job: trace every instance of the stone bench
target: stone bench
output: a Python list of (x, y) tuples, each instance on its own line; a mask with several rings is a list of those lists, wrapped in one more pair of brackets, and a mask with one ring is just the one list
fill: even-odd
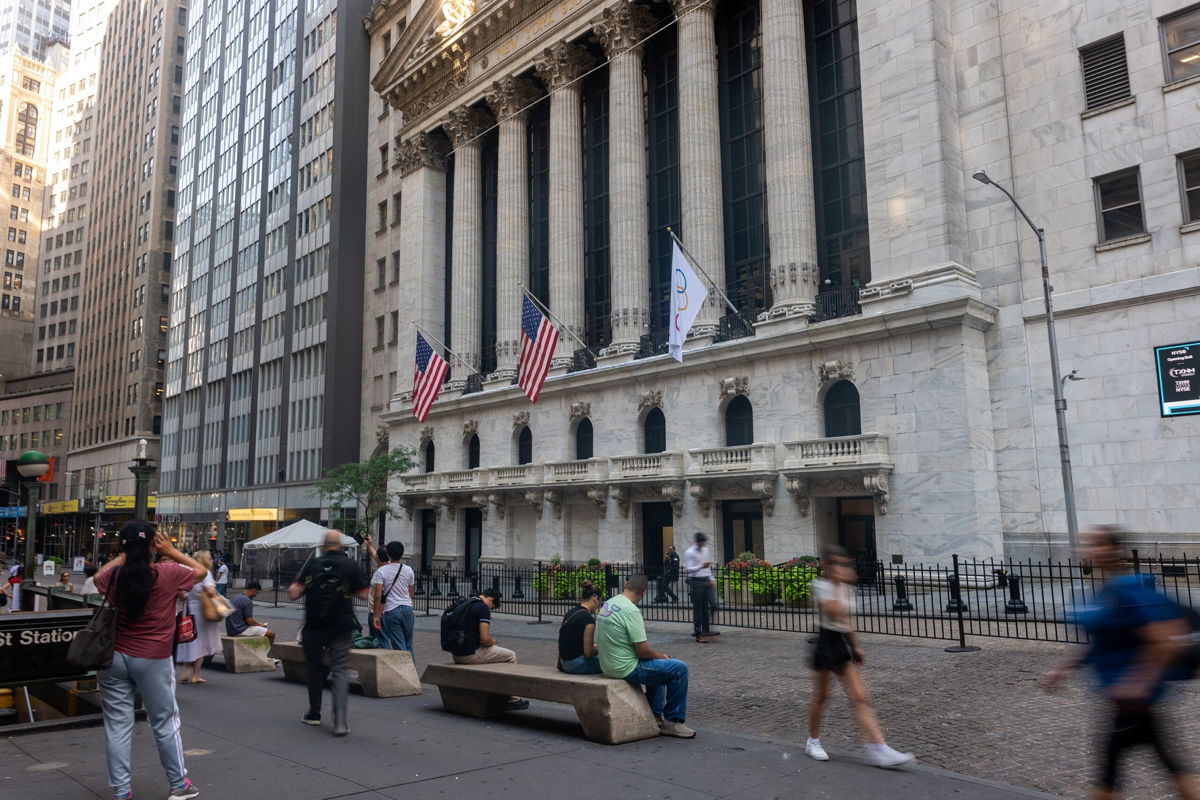
[[(418, 695), (422, 693), (420, 683), (410, 652), (384, 649), (350, 649), (347, 661), (349, 669), (356, 673), (364, 695), (371, 697), (392, 697)], [(285, 679), (306, 684), (308, 672), (307, 663), (301, 644), (297, 642), (277, 642), (270, 650), (270, 657), (281, 659)], [(325, 652), (323, 664), (328, 668), (330, 664), (329, 653)]]
[(277, 664), (269, 654), (270, 644), (267, 637), (241, 637), (221, 636), (225, 668), (226, 672), (239, 673), (274, 671)]
[(505, 713), (510, 695), (573, 705), (587, 739), (608, 744), (620, 744), (659, 736), (659, 728), (642, 690), (625, 681), (612, 679), (597, 675), (577, 675), (564, 673), (550, 667), (509, 663), (479, 665), (433, 664), (427, 666), (422, 676), (422, 682), (438, 685), (444, 707), (449, 711), (485, 718)]

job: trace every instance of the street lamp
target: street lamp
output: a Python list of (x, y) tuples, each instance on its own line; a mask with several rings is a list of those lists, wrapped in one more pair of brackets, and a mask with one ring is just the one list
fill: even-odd
[(22, 586), (22, 600), (23, 610), (32, 611), (34, 607), (34, 597), (32, 589), (36, 577), (34, 568), (37, 506), (40, 494), (40, 486), (37, 480), (47, 473), (50, 467), (50, 460), (43, 452), (31, 450), (22, 454), (17, 460), (17, 469), (21, 476), (28, 480), (27, 486), (28, 496), (25, 565), (25, 580)]
[(143, 438), (138, 441), (137, 456), (134, 460), (134, 466), (128, 467), (135, 477), (135, 519), (148, 520), (148, 496), (149, 482), (152, 476), (157, 472), (157, 468), (151, 465), (147, 453), (148, 441)]
[(992, 185), (1004, 194), (1035, 233), (1038, 240), (1048, 340), (1060, 458), (1069, 544), (1072, 551), (1076, 549), (1078, 528), (1073, 479), (1066, 420), (1067, 403), (1063, 391), (1065, 379), (1082, 380), (1074, 371), (1065, 378), (1060, 376), (1060, 371), (1052, 301), (1052, 287), (1050, 283), (1047, 261), (1044, 230), (1033, 222), (1009, 191), (991, 179), (984, 170), (977, 170), (971, 177), (986, 185)]

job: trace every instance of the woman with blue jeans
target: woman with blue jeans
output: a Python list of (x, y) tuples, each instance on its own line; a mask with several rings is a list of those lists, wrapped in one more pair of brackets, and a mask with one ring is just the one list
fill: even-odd
[(602, 592), (589, 581), (584, 580), (581, 586), (581, 604), (566, 613), (560, 627), (559, 638), (559, 654), (558, 665), (560, 670), (572, 674), (597, 674), (601, 672), (597, 649), (594, 642), (595, 626), (595, 614), (603, 601)]
[[(200, 795), (185, 770), (180, 730), (181, 724), (175, 697), (175, 677), (172, 654), (176, 631), (176, 596), (207, 576), (207, 568), (174, 547), (164, 533), (156, 533), (152, 523), (135, 519), (124, 526), (119, 533), (123, 553), (103, 567), (95, 576), (96, 589), (109, 597), (117, 613), (112, 667), (98, 671), (97, 680), (102, 701), (109, 780), (116, 798), (132, 798), (131, 745), (135, 716), (135, 693), (140, 695), (156, 740), (159, 757), (172, 790), (168, 800), (188, 800)], [(162, 560), (151, 564), (151, 552), (156, 552)]]
[(393, 541), (384, 545), (390, 561), (376, 571), (372, 579), (373, 617), (372, 628), (378, 632), (384, 648), (412, 652), (414, 617), (412, 601), (412, 587), (415, 582), (415, 576), (411, 567), (402, 563), (404, 548), (401, 542)]

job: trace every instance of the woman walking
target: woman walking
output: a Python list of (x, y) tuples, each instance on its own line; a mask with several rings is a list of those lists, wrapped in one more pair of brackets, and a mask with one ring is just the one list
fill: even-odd
[(202, 595), (206, 595), (210, 598), (216, 598), (218, 594), (215, 581), (212, 575), (212, 557), (208, 551), (199, 551), (193, 554), (193, 558), (207, 570), (202, 581), (196, 583), (187, 594), (187, 609), (185, 613), (193, 617), (196, 633), (194, 641), (179, 645), (176, 654), (176, 663), (184, 666), (178, 681), (193, 684), (208, 683), (200, 674), (204, 658), (214, 655), (221, 649), (220, 634), (223, 620), (211, 621), (204, 617)]
[(832, 675), (839, 677), (850, 702), (864, 742), (864, 755), (870, 764), (885, 768), (895, 768), (915, 760), (911, 753), (900, 753), (887, 744), (878, 723), (861, 670), (865, 660), (852, 625), (855, 601), (852, 587), (857, 579), (849, 552), (838, 546), (831, 546), (825, 549), (822, 561), (826, 576), (813, 581), (813, 593), (818, 603), (820, 618), (819, 638), (814, 653), (813, 666), (815, 679), (809, 714), (809, 735), (805, 750), (807, 755), (818, 761), (825, 761), (829, 758), (820, 741), (820, 730), (824, 706), (827, 699)]
[(414, 617), (412, 595), (412, 587), (415, 582), (415, 576), (411, 567), (401, 561), (405, 552), (402, 543), (394, 541), (386, 543), (385, 548), (388, 561), (376, 571), (371, 580), (373, 604), (373, 629), (379, 633), (384, 649), (412, 651)]
[(1200, 798), (1196, 778), (1180, 762), (1174, 748), (1165, 738), (1158, 711), (1179, 652), (1176, 642), (1189, 641), (1190, 628), (1179, 607), (1165, 596), (1146, 586), (1141, 575), (1128, 574), (1122, 561), (1123, 549), (1117, 527), (1104, 525), (1083, 534), (1080, 552), (1081, 560), (1109, 577), (1090, 605), (1076, 611), (1076, 622), (1086, 629), (1090, 643), (1087, 648), (1068, 656), (1045, 677), (1042, 685), (1047, 692), (1054, 692), (1071, 671), (1087, 663), (1093, 667), (1101, 693), (1108, 699), (1109, 714), (1101, 750), (1101, 773), (1092, 795), (1095, 800), (1111, 800), (1118, 797), (1120, 759), (1129, 748), (1148, 744), (1171, 776), (1178, 796), (1187, 800)]
[[(103, 567), (96, 577), (97, 590), (110, 596), (117, 611), (115, 646), (112, 667), (98, 672), (97, 678), (102, 701), (109, 780), (116, 798), (132, 798), (131, 750), (136, 693), (140, 694), (156, 741), (159, 756), (172, 790), (167, 800), (188, 800), (200, 794), (187, 776), (180, 733), (180, 720), (175, 698), (175, 678), (171, 655), (176, 632), (176, 612), (177, 592), (186, 591), (208, 574), (205, 567), (173, 546), (164, 533), (156, 533), (153, 524), (140, 519), (124, 524), (119, 534), (122, 553)], [(152, 564), (152, 553), (157, 553), (162, 560)]]
[(593, 674), (602, 672), (594, 639), (595, 631), (595, 616), (603, 601), (603, 593), (592, 582), (584, 580), (581, 585), (581, 603), (566, 613), (561, 624), (558, 642), (559, 655), (558, 666), (561, 671), (573, 674)]

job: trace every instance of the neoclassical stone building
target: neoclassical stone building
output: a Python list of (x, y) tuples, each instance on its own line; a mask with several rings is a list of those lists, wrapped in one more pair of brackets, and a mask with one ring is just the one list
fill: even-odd
[[(1152, 548), (1194, 542), (1200, 443), (1192, 418), (1160, 419), (1152, 347), (1200, 339), (1192, 212), (1199, 125), (1185, 1), (1154, 0), (1152, 16), (1103, 0), (858, 0), (423, 0), (380, 0), (366, 19), (380, 113), (370, 127), (380, 174), (369, 190), (368, 265), (379, 274), (366, 306), (397, 324), (374, 381), (392, 373), (385, 402), (377, 386), (368, 402), (392, 442), (419, 448), (421, 467), (395, 485), (410, 519), (391, 525), (423, 562), (523, 562), (547, 558), (659, 561), (665, 546), (707, 531), (723, 560), (748, 549), (774, 561), (814, 552), (833, 540), (880, 559), (1060, 554), (1065, 535), (1036, 239), (1002, 194), (970, 179), (977, 167), (1010, 188), (1048, 232), (1064, 367), (1088, 379), (1068, 389), (1081, 520), (1125, 522)], [(514, 384), (522, 291), (531, 292), (554, 312), (563, 330), (554, 366), (538, 403), (530, 404)], [(677, 233), (714, 285), (679, 365), (665, 354), (671, 281), (669, 228)], [(453, 351), (449, 381), (424, 425), (410, 411), (414, 322)], [(362, 451), (377, 447), (375, 424), (364, 427)]]

